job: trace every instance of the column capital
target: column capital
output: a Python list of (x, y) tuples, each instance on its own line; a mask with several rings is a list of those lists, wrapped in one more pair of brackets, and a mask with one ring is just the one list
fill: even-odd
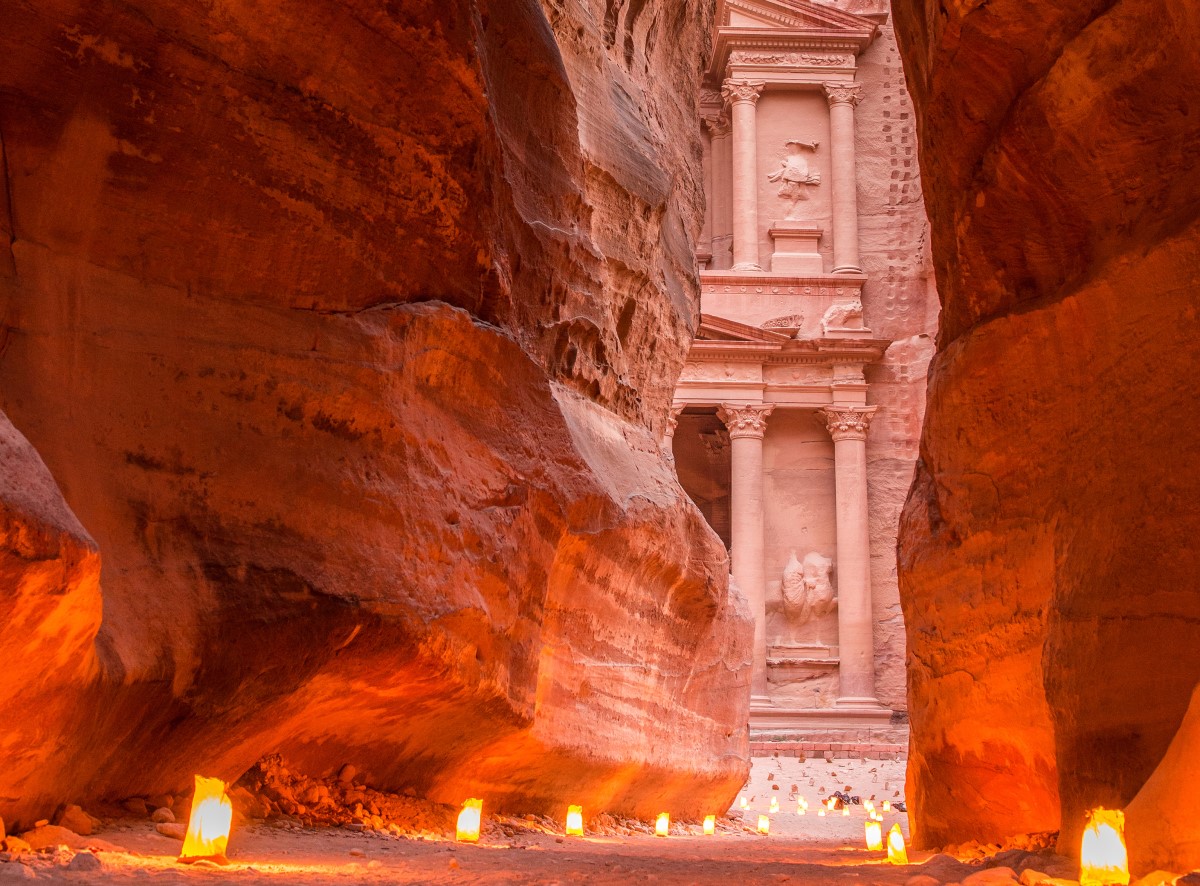
[(756, 104), (765, 85), (765, 81), (755, 81), (744, 79), (739, 80), (730, 78), (723, 82), (721, 92), (724, 99), (733, 104), (743, 103)]
[(865, 441), (871, 421), (878, 408), (877, 406), (834, 406), (826, 406), (820, 410), (825, 416), (828, 430), (835, 442), (843, 440), (858, 440)]
[(731, 439), (746, 438), (764, 439), (766, 426), (766, 419), (775, 408), (775, 404), (737, 404), (723, 403), (716, 414), (725, 423)]
[(704, 114), (701, 119), (711, 138), (721, 138), (730, 135), (731, 131), (731, 123), (727, 116), (720, 114)]
[(687, 405), (686, 403), (674, 403), (670, 406), (670, 410), (664, 430), (664, 436), (668, 438), (672, 437), (678, 425), (678, 417)]
[(848, 104), (855, 107), (861, 99), (861, 84), (853, 82), (824, 82), (822, 86), (831, 107), (836, 104)]

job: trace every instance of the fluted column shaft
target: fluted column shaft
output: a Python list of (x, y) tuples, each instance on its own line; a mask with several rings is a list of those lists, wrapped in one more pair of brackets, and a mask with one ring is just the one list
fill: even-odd
[(833, 273), (861, 273), (859, 250), (854, 110), (859, 100), (859, 83), (824, 83), (824, 87), (830, 108), (830, 123), (832, 188)]
[(723, 404), (718, 414), (728, 429), (731, 442), (731, 570), (735, 581), (749, 601), (754, 618), (754, 652), (751, 688), (753, 702), (770, 703), (767, 693), (766, 596), (764, 561), (765, 535), (763, 492), (763, 444), (767, 417), (774, 409), (774, 404), (757, 404), (745, 405)]
[(835, 473), (840, 694), (838, 704), (842, 706), (879, 706), (875, 694), (873, 618), (870, 578), (870, 553), (867, 488), (866, 437), (871, 419), (877, 407), (851, 406), (830, 406), (823, 410), (835, 449)]
[(758, 252), (758, 233), (756, 105), (764, 85), (763, 81), (736, 80), (730, 79), (725, 81), (722, 94), (731, 103), (732, 134), (733, 270), (761, 270)]

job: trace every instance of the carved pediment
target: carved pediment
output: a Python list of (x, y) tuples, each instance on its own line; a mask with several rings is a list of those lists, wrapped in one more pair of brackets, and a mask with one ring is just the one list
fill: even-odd
[[(709, 74), (711, 83), (718, 83), (725, 77), (729, 66), (757, 69), (767, 73), (776, 68), (810, 71), (816, 77), (836, 71), (853, 71), (855, 56), (869, 46), (879, 32), (874, 18), (808, 0), (718, 0), (718, 17)], [(857, 3), (871, 3), (875, 0), (846, 0)]]
[(759, 344), (775, 344), (790, 341), (789, 335), (745, 324), (713, 315), (702, 314), (700, 326), (695, 339), (702, 341), (731, 342), (745, 342)]
[(719, 28), (759, 28), (789, 31), (816, 31), (844, 35), (849, 38), (857, 38), (864, 34), (873, 35), (876, 27), (874, 22), (863, 16), (809, 0), (719, 0), (718, 9)]

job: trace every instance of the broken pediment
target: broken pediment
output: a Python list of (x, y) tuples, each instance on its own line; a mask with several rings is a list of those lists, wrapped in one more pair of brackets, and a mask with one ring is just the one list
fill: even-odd
[(867, 35), (869, 41), (876, 29), (876, 24), (871, 18), (810, 0), (718, 0), (719, 28), (758, 28), (788, 31), (814, 31), (854, 38)]
[[(759, 68), (765, 73), (773, 69), (811, 70), (814, 76), (854, 70), (855, 57), (867, 48), (878, 34), (878, 14), (862, 15), (809, 0), (718, 0), (718, 27), (708, 74), (711, 82), (718, 82), (740, 69), (743, 74), (752, 74)], [(876, 0), (851, 0), (859, 4), (871, 4)]]
[(791, 340), (791, 335), (757, 327), (713, 315), (702, 314), (699, 328), (695, 338), (700, 341), (744, 342), (758, 344), (778, 344)]

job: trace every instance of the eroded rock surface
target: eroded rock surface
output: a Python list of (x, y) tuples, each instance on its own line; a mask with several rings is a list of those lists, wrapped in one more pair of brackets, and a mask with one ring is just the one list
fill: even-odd
[(940, 6), (901, 1), (895, 17), (922, 133), (922, 171), (943, 308), (917, 480), (909, 499), (900, 538), (901, 584), (908, 633), (912, 727), (910, 785), (916, 842), (925, 845), (1062, 828), (1059, 848), (1075, 853), (1087, 808), (1127, 805), (1162, 760), (1200, 675), (1196, 533), (1200, 530), (1200, 437), (1191, 389), (1198, 351), (1195, 270), (1200, 243), (1196, 222), (1200, 171), (1193, 145), (1200, 128), (1191, 90), (1200, 68), (1191, 35), (1200, 20), (1196, 4), (1098, 2), (1046, 7), (1010, 2)]
[[(553, 808), (568, 800), (625, 812), (695, 814), (728, 804), (747, 771), (749, 616), (726, 588), (726, 553), (678, 486), (656, 440), (696, 316), (692, 247), (700, 215), (694, 106), (708, 9), (656, 0), (629, 5), (579, 2), (315, 2), (298, 7), (54, 1), (11, 9), (0, 39), (5, 200), (0, 200), (0, 286), (6, 334), (0, 365), (1, 404), (38, 449), (103, 555), (103, 622), (95, 633), (97, 672), (71, 717), (55, 718), (65, 747), (22, 784), (0, 768), (0, 814), (24, 821), (54, 801), (181, 791), (197, 771), (231, 778), (273, 750), (318, 775), (352, 762), (370, 784), (454, 803), (474, 793), (494, 807)], [(32, 662), (68, 651), (43, 642), (28, 649)], [(92, 644), (81, 643), (68, 662), (83, 669)]]

